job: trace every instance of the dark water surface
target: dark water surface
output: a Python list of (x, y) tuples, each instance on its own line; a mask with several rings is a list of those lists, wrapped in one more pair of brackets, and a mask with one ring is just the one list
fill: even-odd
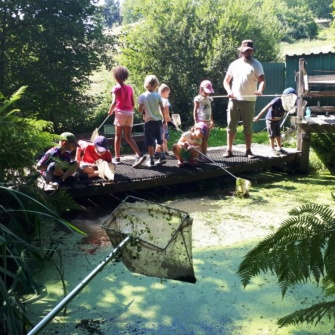
[[(101, 226), (104, 222), (113, 212), (118, 205), (129, 195), (142, 199), (184, 211), (190, 214), (197, 212), (206, 212), (215, 209), (215, 205), (211, 205), (211, 200), (221, 199), (232, 196), (235, 188), (235, 181), (231, 178), (221, 179), (195, 183), (147, 190), (139, 192), (133, 192), (113, 194), (80, 199), (79, 202), (83, 210), (71, 213), (65, 218), (78, 228), (87, 233), (87, 236), (83, 237), (82, 243), (89, 244), (104, 245), (109, 243), (108, 236)], [(220, 184), (224, 181), (224, 187)]]

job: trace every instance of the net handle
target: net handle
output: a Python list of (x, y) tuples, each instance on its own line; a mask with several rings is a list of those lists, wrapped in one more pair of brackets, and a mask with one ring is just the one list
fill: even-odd
[[(268, 95), (242, 95), (241, 97), (270, 97), (281, 97), (285, 95), (293, 95), (297, 96), (294, 94), (270, 94)], [(212, 98), (229, 98), (229, 96), (227, 95), (220, 95), (216, 96), (209, 96)]]

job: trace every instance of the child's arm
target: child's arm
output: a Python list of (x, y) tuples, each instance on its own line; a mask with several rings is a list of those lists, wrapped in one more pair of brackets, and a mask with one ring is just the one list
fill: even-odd
[(135, 106), (135, 101), (133, 92), (132, 93), (131, 98), (131, 102), (133, 109)]
[(112, 94), (113, 98), (112, 97), (112, 102), (110, 106), (109, 112), (108, 113), (109, 115), (113, 115), (116, 104), (116, 98), (115, 94)]
[(178, 141), (178, 143), (177, 144), (183, 147), (184, 147), (184, 146), (186, 142), (186, 138), (182, 135)]
[(138, 111), (141, 115), (142, 114), (144, 113), (144, 104), (141, 104), (140, 102), (139, 106)]
[(197, 112), (199, 108), (199, 103), (200, 102), (196, 101), (194, 103), (193, 115), (194, 119), (194, 123), (197, 123)]
[(88, 144), (88, 142), (81, 140), (79, 140), (78, 143), (79, 147), (78, 145), (76, 152), (75, 160), (79, 162), (82, 161), (82, 158), (84, 154), (84, 152)]
[(169, 116), (169, 105), (168, 105), (164, 107), (164, 113), (163, 114), (165, 118), (165, 120), (168, 120)]
[(164, 108), (163, 104), (160, 100), (159, 104), (161, 113), (163, 120), (164, 125), (166, 125), (166, 120)]
[(272, 102), (269, 103), (269, 104), (264, 107), (256, 117), (254, 117), (253, 121), (256, 122), (259, 120), (262, 115), (268, 111), (268, 109), (272, 106)]

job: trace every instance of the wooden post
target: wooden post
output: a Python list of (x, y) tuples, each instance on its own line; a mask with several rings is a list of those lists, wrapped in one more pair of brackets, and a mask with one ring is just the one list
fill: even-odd
[(303, 98), (305, 91), (305, 81), (306, 79), (305, 62), (302, 57), (299, 61), (299, 71), (297, 74), (297, 97), (298, 95), (297, 104), (297, 150), (301, 151), (299, 159), (299, 167), (300, 171), (304, 172), (308, 172), (309, 168), (309, 162), (310, 140), (310, 134), (303, 130), (300, 124), (304, 118)]

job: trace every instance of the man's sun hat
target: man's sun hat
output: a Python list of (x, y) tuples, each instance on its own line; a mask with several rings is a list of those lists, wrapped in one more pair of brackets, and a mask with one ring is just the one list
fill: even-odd
[(75, 135), (69, 132), (65, 132), (60, 135), (62, 141), (63, 140), (64, 140), (70, 143), (72, 143), (77, 146), (78, 146), (78, 143), (76, 138)]
[(200, 129), (202, 134), (205, 136), (207, 135), (207, 125), (203, 122), (199, 122), (195, 124), (194, 128), (196, 129)]
[(209, 94), (210, 93), (214, 93), (214, 92), (211, 82), (209, 80), (205, 80), (201, 82), (200, 87), (203, 88), (204, 91)]
[(108, 149), (108, 143), (106, 137), (99, 135), (101, 136), (97, 136), (94, 141), (94, 144), (99, 152), (106, 152)]
[(245, 52), (247, 50), (255, 50), (254, 43), (252, 40), (243, 40), (240, 47), (236, 50), (239, 50), (241, 52)]

